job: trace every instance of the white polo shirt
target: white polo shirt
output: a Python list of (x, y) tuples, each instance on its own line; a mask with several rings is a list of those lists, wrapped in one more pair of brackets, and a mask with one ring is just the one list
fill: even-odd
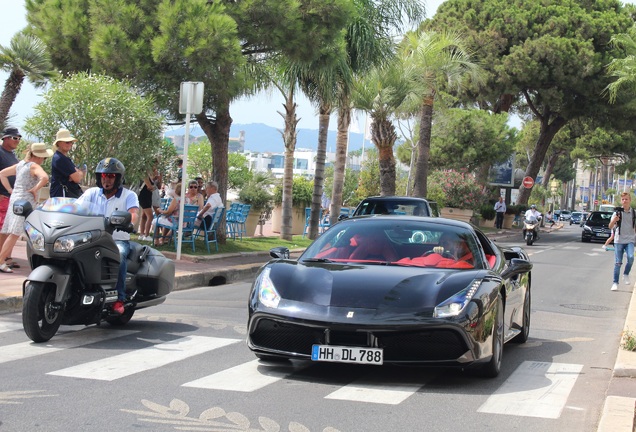
[[(78, 199), (79, 202), (86, 201), (95, 204), (106, 217), (110, 216), (113, 212), (118, 210), (123, 211), (129, 211), (132, 209), (139, 208), (138, 196), (133, 192), (127, 189), (120, 187), (116, 194), (107, 199), (103, 192), (103, 188), (94, 187), (85, 191)], [(112, 236), (114, 240), (130, 240), (130, 234), (120, 230), (115, 230)]]

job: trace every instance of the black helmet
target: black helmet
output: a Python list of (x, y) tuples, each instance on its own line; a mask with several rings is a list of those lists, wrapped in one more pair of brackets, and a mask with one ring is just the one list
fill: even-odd
[(116, 179), (114, 184), (114, 188), (117, 189), (122, 185), (125, 172), (125, 168), (122, 162), (115, 158), (105, 158), (99, 162), (97, 166), (95, 171), (96, 183), (98, 187), (102, 188), (101, 178), (101, 174), (105, 174), (112, 173), (116, 174)]

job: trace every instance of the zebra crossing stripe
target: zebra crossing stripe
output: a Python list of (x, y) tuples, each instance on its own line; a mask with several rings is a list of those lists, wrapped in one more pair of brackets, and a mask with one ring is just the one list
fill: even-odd
[(172, 341), (114, 356), (47, 373), (51, 375), (98, 380), (111, 381), (137, 373), (156, 368), (235, 343), (242, 341), (238, 339), (219, 338), (198, 336), (189, 336)]
[(531, 417), (550, 418), (555, 419), (559, 418), (569, 395), (584, 365), (526, 361), (521, 364), (496, 392), (492, 394), (477, 412)]
[(392, 382), (389, 384), (385, 384), (386, 380), (371, 375), (355, 381), (333, 392), (324, 398), (330, 399), (372, 403), (380, 404), (397, 405), (405, 400), (424, 386), (424, 383), (404, 382)]
[(129, 335), (138, 332), (130, 330), (110, 330), (106, 331), (93, 327), (58, 335), (48, 342), (37, 344), (30, 342), (26, 342), (14, 344), (2, 347), (0, 351), (0, 364), (12, 361), (19, 360), (68, 349)]
[(0, 333), (8, 332), (22, 329), (22, 324), (18, 322), (0, 322)]
[(190, 382), (183, 384), (184, 387), (189, 387), (209, 389), (239, 391), (240, 392), (252, 392), (280, 380), (306, 366), (293, 366), (289, 364), (274, 366), (262, 363), (258, 360), (254, 360)]

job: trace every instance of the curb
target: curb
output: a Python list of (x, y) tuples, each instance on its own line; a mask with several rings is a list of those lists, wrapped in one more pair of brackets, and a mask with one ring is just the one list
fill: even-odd
[[(618, 353), (615, 364), (613, 374), (614, 377), (627, 377), (632, 378), (636, 377), (636, 352), (625, 350), (619, 347)], [(623, 336), (629, 332), (636, 332), (636, 290), (632, 294), (623, 330)], [(623, 338), (621, 338), (622, 343)]]
[(196, 287), (207, 286), (216, 286), (234, 282), (247, 278), (255, 276), (258, 270), (263, 264), (261, 263), (247, 264), (234, 266), (229, 268), (208, 271), (188, 272), (178, 272), (175, 276), (175, 281), (173, 291), (185, 290)]

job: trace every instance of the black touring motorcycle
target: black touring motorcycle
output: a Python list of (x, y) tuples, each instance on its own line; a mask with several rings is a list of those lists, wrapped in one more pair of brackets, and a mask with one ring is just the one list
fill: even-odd
[(119, 250), (111, 235), (115, 230), (132, 231), (131, 216), (128, 212), (115, 211), (109, 219), (97, 213), (91, 203), (78, 203), (72, 198), (51, 198), (35, 210), (28, 201), (17, 201), (13, 207), (14, 213), (26, 217), (27, 254), (32, 271), (23, 283), (23, 304), (22, 317), (24, 330), (29, 338), (35, 342), (46, 342), (55, 335), (60, 325), (81, 325), (98, 324), (104, 321), (116, 326), (124, 325), (131, 319), (135, 310), (163, 303), (174, 286), (175, 263), (154, 249), (134, 242), (130, 242), (131, 250), (128, 259), (128, 274), (126, 280), (127, 297), (124, 314), (113, 313), (112, 306), (117, 300), (116, 286), (120, 260)]

